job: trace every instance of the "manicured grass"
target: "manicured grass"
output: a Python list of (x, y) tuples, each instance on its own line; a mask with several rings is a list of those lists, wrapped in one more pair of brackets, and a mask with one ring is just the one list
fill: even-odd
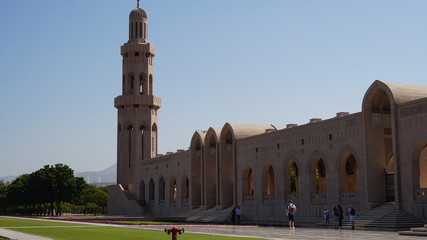
[[(139, 229), (135, 229), (115, 227), (74, 227), (72, 228), (48, 228), (50, 229), (42, 228), (20, 229), (13, 229), (20, 231), (33, 234), (40, 235), (63, 240), (119, 240), (123, 239), (130, 240), (162, 240), (171, 239), (171, 236), (161, 231), (156, 231)], [(231, 237), (185, 233), (179, 236), (179, 240), (231, 240), (236, 239), (236, 237)], [(254, 238), (237, 238), (239, 240), (249, 240)]]
[(37, 220), (25, 219), (10, 218), (0, 217), (0, 227), (6, 228), (7, 227), (23, 227), (48, 226), (86, 226), (83, 224), (78, 224), (62, 222), (44, 221)]
[[(171, 235), (168, 235), (162, 231), (157, 231), (118, 227), (109, 227), (88, 225), (64, 223), (62, 222), (49, 222), (36, 220), (0, 218), (0, 227), (7, 227), (12, 230), (53, 238), (63, 240), (142, 240), (166, 240), (171, 239)], [(187, 232), (179, 236), (179, 240), (231, 240), (235, 239), (242, 240), (252, 240), (255, 238), (242, 238), (208, 235), (196, 234), (187, 233)], [(40, 229), (36, 227), (40, 225)]]
[(90, 222), (99, 223), (117, 224), (140, 225), (170, 225), (174, 223), (166, 222), (159, 222), (141, 221), (111, 221), (96, 220)]

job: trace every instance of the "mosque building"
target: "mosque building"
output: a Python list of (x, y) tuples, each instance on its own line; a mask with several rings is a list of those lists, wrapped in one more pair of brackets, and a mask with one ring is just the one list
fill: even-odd
[(148, 214), (154, 216), (183, 216), (187, 213), (209, 211), (215, 216), (227, 217), (231, 207), (240, 206), (247, 222), (273, 223), (286, 222), (285, 208), (289, 200), (293, 200), (298, 209), (298, 222), (318, 222), (325, 207), (329, 209), (339, 203), (345, 207), (353, 204), (357, 210), (365, 210), (390, 203), (395, 207), (426, 221), (427, 197), (427, 86), (395, 83), (376, 80), (369, 86), (361, 103), (361, 113), (338, 112), (334, 117), (325, 120), (314, 118), (304, 125), (289, 124), (284, 128), (269, 124), (263, 125), (226, 123), (221, 127), (212, 127), (204, 131), (194, 131), (188, 150), (182, 150), (164, 155), (158, 154), (158, 111), (161, 106), (161, 98), (154, 95), (155, 74), (154, 67), (155, 46), (149, 42), (147, 36), (148, 22), (146, 12), (140, 8), (138, 3), (129, 16), (129, 40), (121, 47), (122, 63), (122, 94), (113, 100), (118, 113), (117, 134), (117, 185), (109, 186), (108, 215), (142, 216)]

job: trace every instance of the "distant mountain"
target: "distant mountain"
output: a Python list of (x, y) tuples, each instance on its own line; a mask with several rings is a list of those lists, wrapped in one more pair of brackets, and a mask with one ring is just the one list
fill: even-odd
[[(115, 184), (116, 182), (117, 169), (117, 165), (115, 164), (106, 169), (99, 171), (77, 172), (73, 174), (77, 177), (83, 177), (87, 183), (97, 185), (106, 185)], [(7, 176), (5, 177), (0, 177), (0, 180), (2, 180), (5, 182), (12, 182), (15, 178), (16, 180), (17, 176)]]
[(16, 176), (12, 176), (8, 175), (10, 176), (0, 177), (0, 180), (2, 180), (6, 183), (9, 182), (9, 183), (13, 181), (15, 178), (16, 180)]
[(117, 165), (115, 164), (106, 169), (99, 171), (78, 172), (75, 172), (75, 176), (78, 177), (83, 177), (87, 183), (94, 184), (104, 184), (108, 183), (110, 184), (114, 184), (116, 183), (117, 169)]

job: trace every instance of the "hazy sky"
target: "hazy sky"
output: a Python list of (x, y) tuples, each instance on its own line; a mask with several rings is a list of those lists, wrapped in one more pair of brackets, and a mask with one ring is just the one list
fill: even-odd
[[(156, 46), (155, 69), (155, 95), (161, 97), (163, 106), (159, 111), (159, 153), (189, 148), (191, 135), (198, 129), (206, 130), (210, 127), (222, 127), (226, 122), (262, 124), (275, 124), (283, 128), (289, 123), (306, 124), (310, 118), (330, 118), (340, 111), (359, 112), (364, 93), (375, 79), (403, 83), (426, 84), (427, 74), (427, 0), (359, 0), (355, 1), (331, 0), (214, 0), (142, 0), (141, 7), (147, 12), (149, 21), (148, 40)], [(13, 0), (0, 3), (0, 176), (29, 173), (47, 164), (65, 163), (77, 171), (101, 170), (115, 163), (117, 112), (113, 105), (113, 98), (121, 94), (121, 65), (120, 46), (128, 40), (128, 14), (136, 5), (136, 0)]]

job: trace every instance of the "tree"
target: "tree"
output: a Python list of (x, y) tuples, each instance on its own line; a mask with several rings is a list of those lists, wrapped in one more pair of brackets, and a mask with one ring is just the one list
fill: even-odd
[(16, 206), (28, 206), (30, 203), (30, 192), (29, 190), (31, 189), (29, 180), (31, 175), (27, 174), (23, 174), (17, 178), (10, 184), (8, 194), (8, 199), (10, 204)]
[(91, 209), (90, 213), (95, 213), (93, 214), (101, 213), (105, 212), (105, 208), (107, 207), (107, 199), (108, 195), (106, 187), (96, 187), (92, 185), (88, 184), (84, 187), (83, 194), (82, 193), (83, 198), (83, 202), (85, 206), (89, 209)]

